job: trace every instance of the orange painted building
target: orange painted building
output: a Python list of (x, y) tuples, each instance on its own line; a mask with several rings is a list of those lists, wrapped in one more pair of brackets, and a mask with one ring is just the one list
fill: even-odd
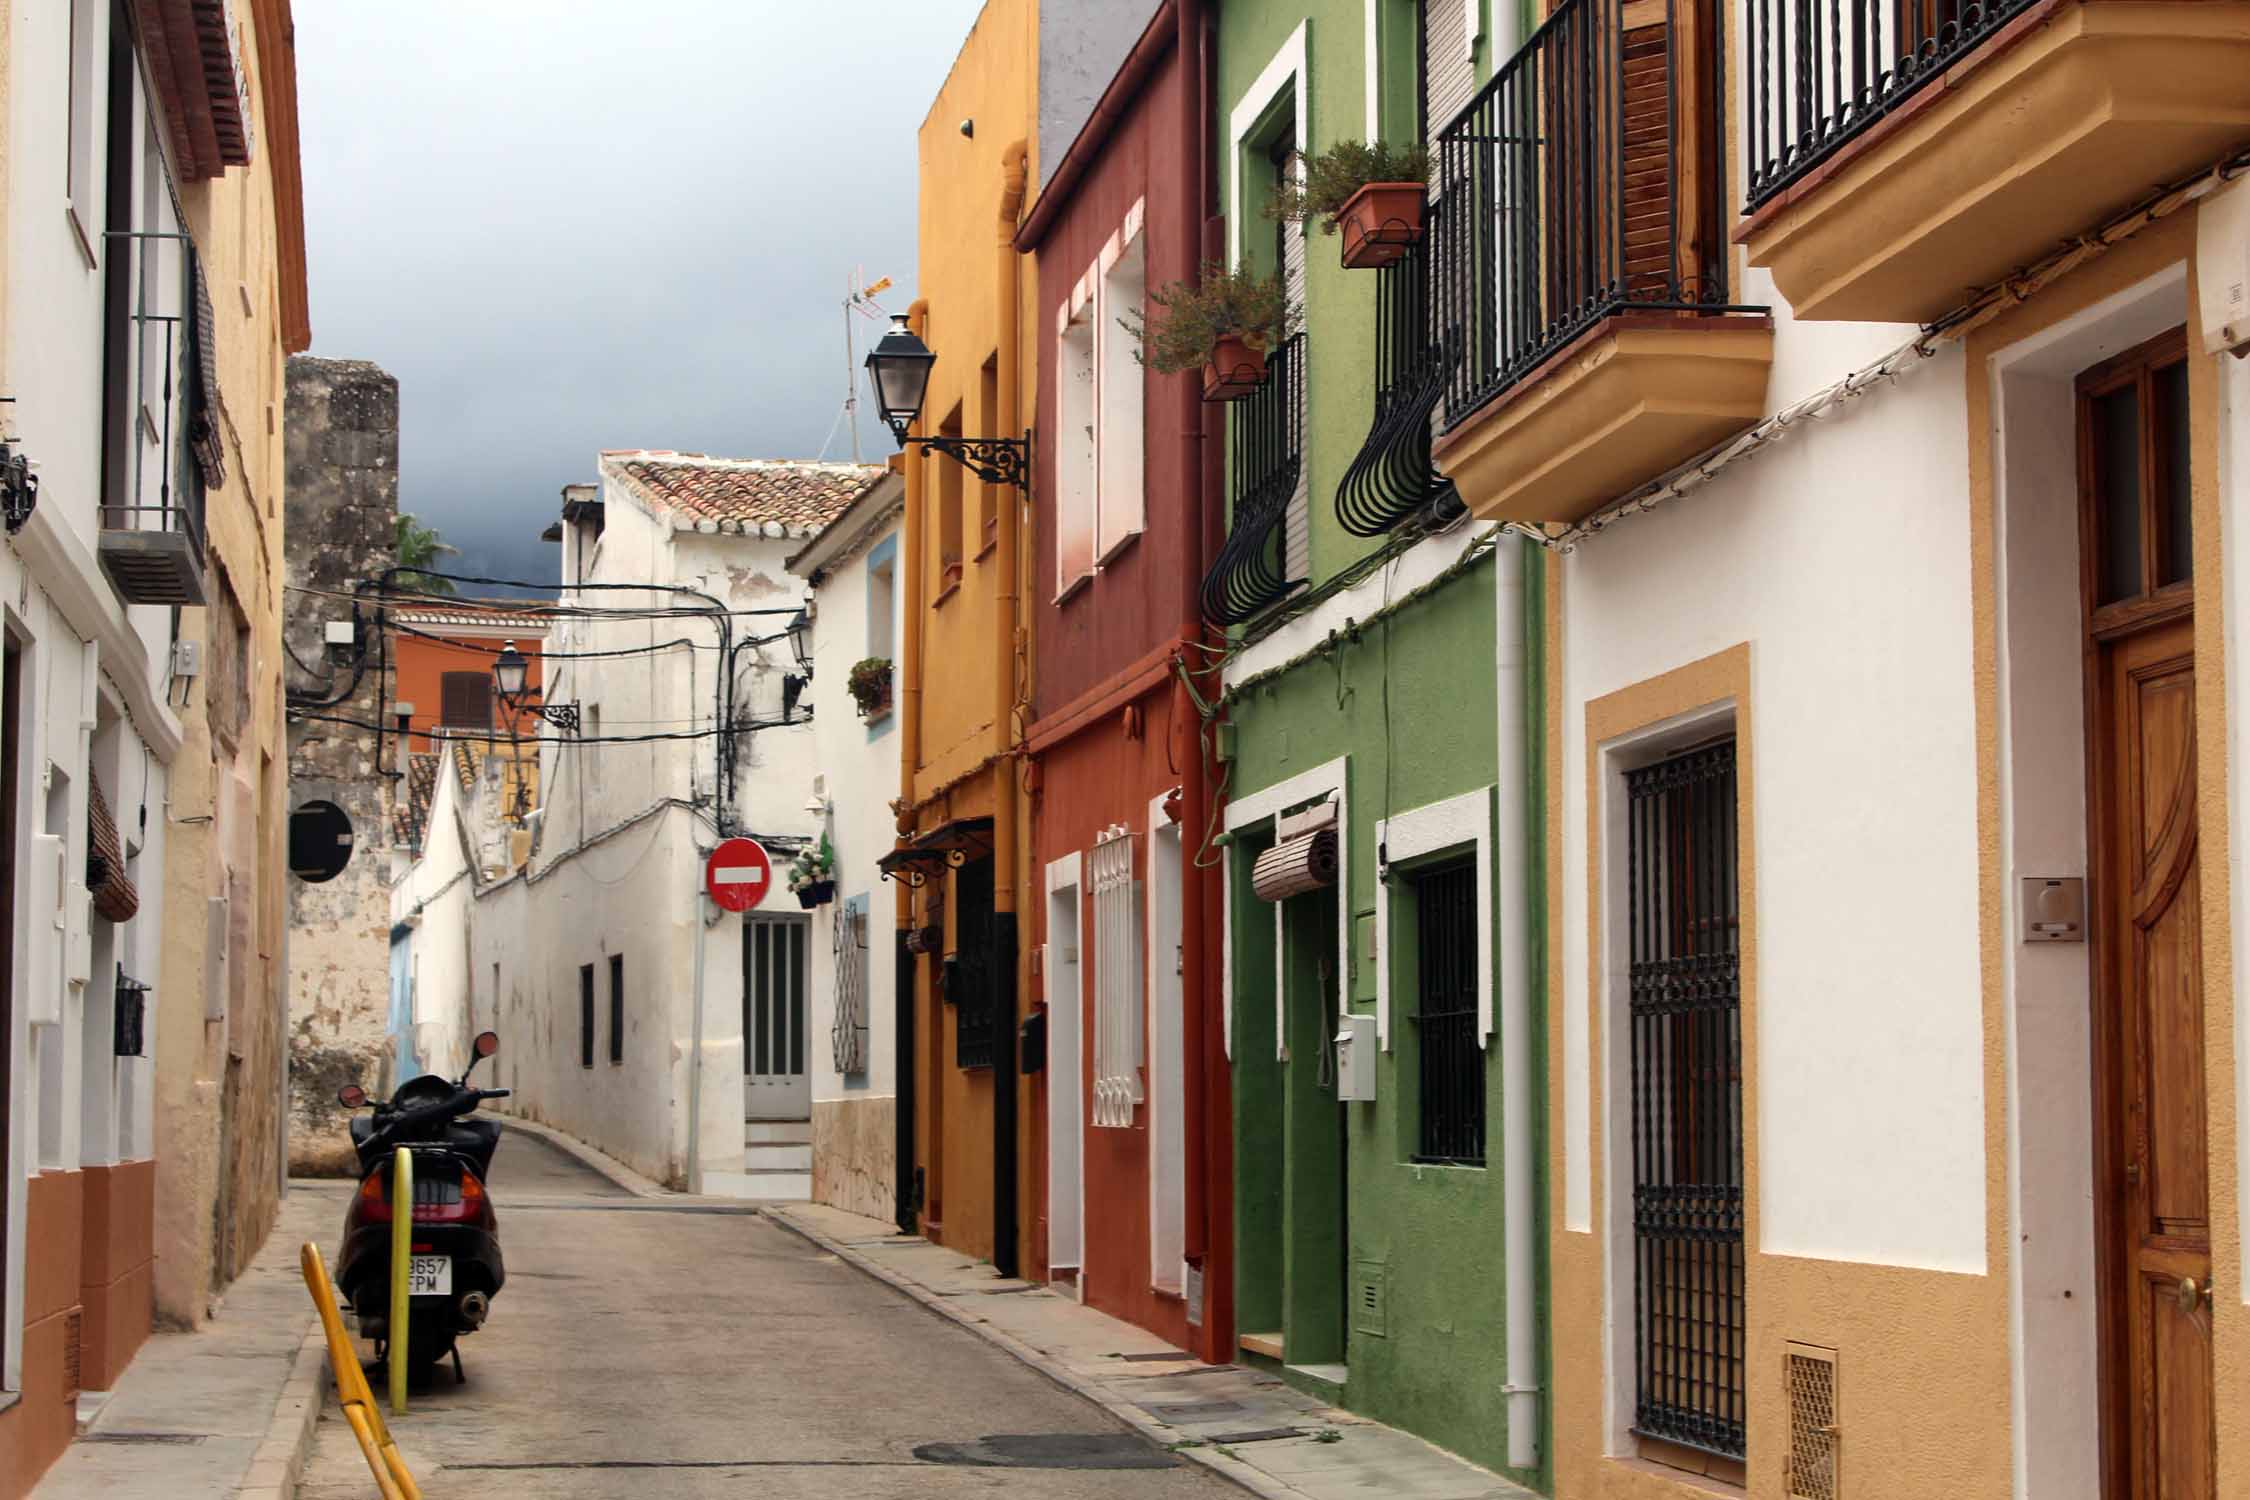
[[(386, 727), (396, 730), (403, 719), (410, 754), (433, 750), (432, 731), (442, 728), (454, 736), (490, 733), (505, 740), (511, 733), (533, 743), (538, 739), (537, 692), (543, 682), (543, 650), (553, 614), (546, 607), (502, 600), (433, 600), (387, 610), (388, 647), (394, 668), (392, 697), (385, 710)], [(526, 702), (510, 714), (495, 690), (492, 663), (510, 640), (526, 659)]]

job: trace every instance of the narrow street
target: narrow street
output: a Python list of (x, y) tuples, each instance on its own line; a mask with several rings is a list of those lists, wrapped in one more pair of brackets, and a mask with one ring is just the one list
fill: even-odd
[[(509, 1279), (488, 1327), (463, 1345), (468, 1383), (455, 1385), (449, 1365), (392, 1426), (426, 1496), (572, 1497), (741, 1495), (747, 1481), (765, 1496), (990, 1494), (1221, 1500), (1232, 1488), (1155, 1447), (1088, 1403), (744, 1206), (635, 1199), (546, 1143), (511, 1130), (494, 1164)], [(372, 1486), (354, 1441), (330, 1402), (299, 1494), (307, 1500), (363, 1500)]]

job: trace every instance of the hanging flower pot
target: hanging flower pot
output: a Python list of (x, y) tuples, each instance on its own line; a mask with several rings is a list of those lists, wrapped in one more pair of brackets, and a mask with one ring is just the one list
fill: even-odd
[(1204, 370), (1203, 399), (1207, 402), (1227, 402), (1242, 399), (1255, 392), (1265, 382), (1266, 360), (1264, 349), (1251, 343), (1240, 334), (1229, 333), (1218, 336)]
[(796, 894), (801, 907), (809, 910), (828, 904), (834, 899), (836, 883), (832, 880), (819, 880), (797, 887)]
[(1342, 234), (1342, 264), (1351, 269), (1380, 268), (1395, 263), (1422, 237), (1426, 191), (1423, 183), (1416, 181), (1367, 183), (1358, 189), (1339, 209), (1335, 217)]

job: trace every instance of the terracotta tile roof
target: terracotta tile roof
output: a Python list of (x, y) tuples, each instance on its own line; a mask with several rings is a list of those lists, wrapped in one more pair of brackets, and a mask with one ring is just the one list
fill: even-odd
[(543, 635), (554, 619), (554, 606), (538, 601), (463, 598), (420, 601), (389, 607), (392, 620), (425, 629), (435, 626), (498, 627), (513, 626), (533, 635)]
[(426, 832), (441, 757), (435, 752), (422, 752), (409, 755), (403, 794), (394, 813), (394, 841), (418, 855)]
[(600, 455), (603, 470), (626, 481), (627, 488), (646, 503), (671, 514), (675, 529), (799, 538), (816, 535), (887, 471), (882, 465), (796, 461), (715, 458), (706, 455), (647, 450), (609, 450)]

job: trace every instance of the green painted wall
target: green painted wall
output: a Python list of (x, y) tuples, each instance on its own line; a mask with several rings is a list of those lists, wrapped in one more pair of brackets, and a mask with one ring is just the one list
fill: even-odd
[[(1322, 968), (1343, 963), (1354, 1011), (1373, 1014), (1377, 819), (1495, 783), (1495, 567), (1522, 568), (1529, 649), (1531, 850), (1495, 851), (1494, 898), (1510, 899), (1531, 880), (1534, 1002), (1545, 993), (1540, 787), (1539, 561), (1512, 548), (1484, 556), (1442, 584), (1249, 688), (1229, 705), (1239, 735), (1228, 791), (1237, 798), (1348, 756), (1348, 865), (1339, 889), (1286, 902), (1277, 938), (1273, 908), (1252, 896), (1247, 875), (1271, 828), (1245, 830), (1230, 847), (1238, 1328), (1285, 1334), (1288, 1364), (1346, 1364), (1342, 1404), (1549, 1491), (1547, 1402), (1541, 1401), (1540, 1469), (1507, 1472), (1500, 1058), (1497, 1029), (1485, 1052), (1486, 1166), (1417, 1165), (1414, 910), (1407, 868), (1392, 872), (1392, 1050), (1379, 1058), (1375, 1102), (1340, 1105), (1323, 1061), (1336, 1026)], [(1281, 111), (1269, 109), (1246, 151), (1234, 142), (1230, 117), (1302, 21), (1306, 40), (1304, 150), (1366, 135), (1365, 0), (1229, 0), (1219, 7), (1218, 119), (1222, 204), (1240, 219), (1245, 260), (1271, 270), (1275, 232), (1260, 211), (1272, 177), (1261, 146)], [(1311, 578), (1316, 587), (1384, 543), (1350, 537), (1335, 520), (1332, 497), (1371, 423), (1376, 276), (1342, 269), (1335, 239), (1313, 232), (1307, 242), (1307, 470), (1312, 503)], [(1378, 0), (1383, 131), (1394, 138), (1411, 133), (1415, 113), (1414, 0)], [(1535, 1204), (1546, 1206), (1544, 1007), (1534, 1014)], [(1285, 954), (1287, 1062), (1275, 1059), (1276, 942)], [(1346, 1298), (1368, 1276), (1378, 1280), (1383, 1305), (1380, 1333)], [(1545, 1224), (1538, 1227), (1537, 1316), (1546, 1325)], [(1349, 952), (1336, 954), (1336, 899), (1351, 912)]]

